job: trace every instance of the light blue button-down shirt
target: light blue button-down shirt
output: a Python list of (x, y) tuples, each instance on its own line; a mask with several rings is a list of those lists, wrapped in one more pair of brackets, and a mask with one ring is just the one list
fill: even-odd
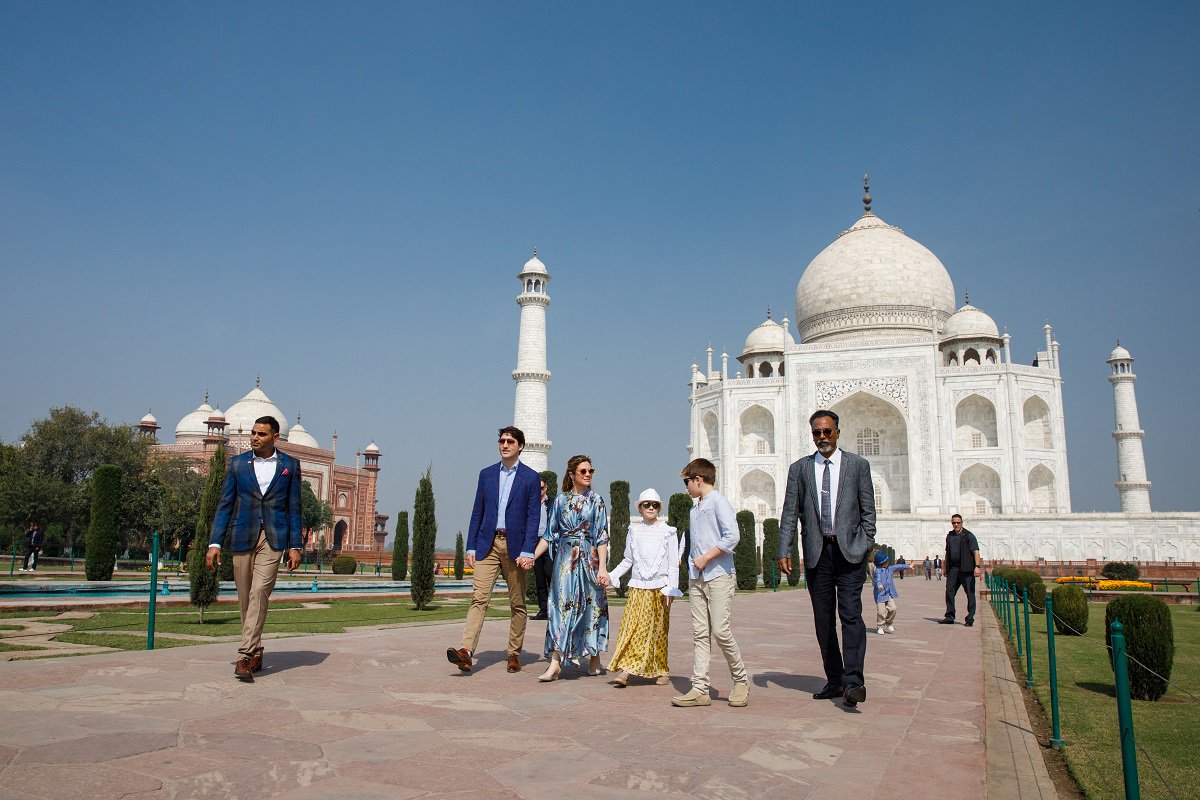
[(512, 468), (507, 468), (501, 463), (498, 485), (499, 493), (496, 527), (497, 531), (507, 529), (506, 520), (506, 510), (510, 494), (517, 472), (518, 464), (514, 464)]
[[(718, 491), (714, 490), (695, 504), (690, 513), (690, 527), (691, 545), (688, 557), (689, 578), (708, 580), (721, 576), (734, 573), (733, 552), (740, 538), (735, 512), (727, 500)], [(693, 557), (707, 552), (715, 546), (721, 548), (722, 554), (708, 562), (702, 572), (698, 571), (693, 562)]]

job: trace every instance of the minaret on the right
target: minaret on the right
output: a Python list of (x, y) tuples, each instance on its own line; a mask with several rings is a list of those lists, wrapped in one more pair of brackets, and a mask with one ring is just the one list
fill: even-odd
[(1122, 513), (1149, 513), (1151, 508), (1149, 491), (1151, 484), (1147, 476), (1143, 448), (1144, 431), (1140, 427), (1135, 391), (1136, 377), (1132, 370), (1133, 357), (1118, 341), (1107, 362), (1113, 368), (1108, 380), (1113, 385), (1116, 429), (1111, 433), (1117, 444), (1118, 454), (1118, 480), (1114, 485), (1119, 490)]

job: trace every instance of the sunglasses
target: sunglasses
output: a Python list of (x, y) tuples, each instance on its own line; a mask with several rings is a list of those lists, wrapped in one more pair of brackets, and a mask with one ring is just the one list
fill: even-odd
[(825, 428), (821, 429), (812, 429), (812, 436), (815, 438), (819, 436), (823, 435), (827, 437), (832, 435), (835, 431), (834, 429)]
[(500, 445), (518, 445), (519, 443), (514, 439), (503, 438), (503, 439), (498, 440)]
[(577, 474), (586, 475), (592, 475), (597, 471), (593, 468), (581, 468), (577, 470)]
[(652, 501), (648, 501), (640, 504), (641, 507), (649, 509), (654, 509), (656, 510), (661, 508), (661, 503)]

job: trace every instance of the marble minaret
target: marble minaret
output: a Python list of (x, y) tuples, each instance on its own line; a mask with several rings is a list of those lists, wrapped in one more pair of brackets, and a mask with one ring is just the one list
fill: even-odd
[(1128, 513), (1147, 513), (1151, 511), (1149, 491), (1151, 484), (1147, 477), (1143, 448), (1144, 431), (1140, 427), (1135, 391), (1136, 377), (1132, 370), (1133, 356), (1118, 343), (1106, 362), (1113, 368), (1108, 380), (1113, 384), (1115, 413), (1115, 429), (1112, 434), (1118, 449), (1118, 480), (1115, 485), (1120, 495), (1121, 511)]
[(522, 430), (526, 437), (526, 445), (521, 461), (538, 472), (548, 469), (548, 455), (552, 445), (548, 437), (547, 389), (551, 374), (547, 369), (546, 309), (551, 301), (547, 293), (547, 285), (551, 277), (535, 251), (517, 276), (523, 287), (516, 300), (520, 308), (520, 321), (517, 365), (512, 375), (516, 385), (513, 424)]

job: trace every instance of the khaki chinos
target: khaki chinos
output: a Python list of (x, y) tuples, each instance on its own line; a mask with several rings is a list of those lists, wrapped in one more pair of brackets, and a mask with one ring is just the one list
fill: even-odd
[(495, 535), (493, 546), (486, 556), (476, 559), (473, 577), (473, 589), (472, 600), (462, 638), (461, 647), (471, 652), (475, 652), (495, 584), (498, 578), (502, 576), (507, 584), (511, 613), (508, 647), (508, 656), (519, 655), (522, 649), (528, 615), (525, 604), (526, 574), (508, 555), (506, 534), (498, 530)]
[(242, 626), (242, 638), (239, 655), (248, 659), (253, 658), (260, 646), (263, 628), (269, 605), (269, 597), (275, 584), (282, 552), (269, 546), (265, 532), (260, 530), (258, 541), (251, 551), (233, 554), (233, 573), (238, 596)]

